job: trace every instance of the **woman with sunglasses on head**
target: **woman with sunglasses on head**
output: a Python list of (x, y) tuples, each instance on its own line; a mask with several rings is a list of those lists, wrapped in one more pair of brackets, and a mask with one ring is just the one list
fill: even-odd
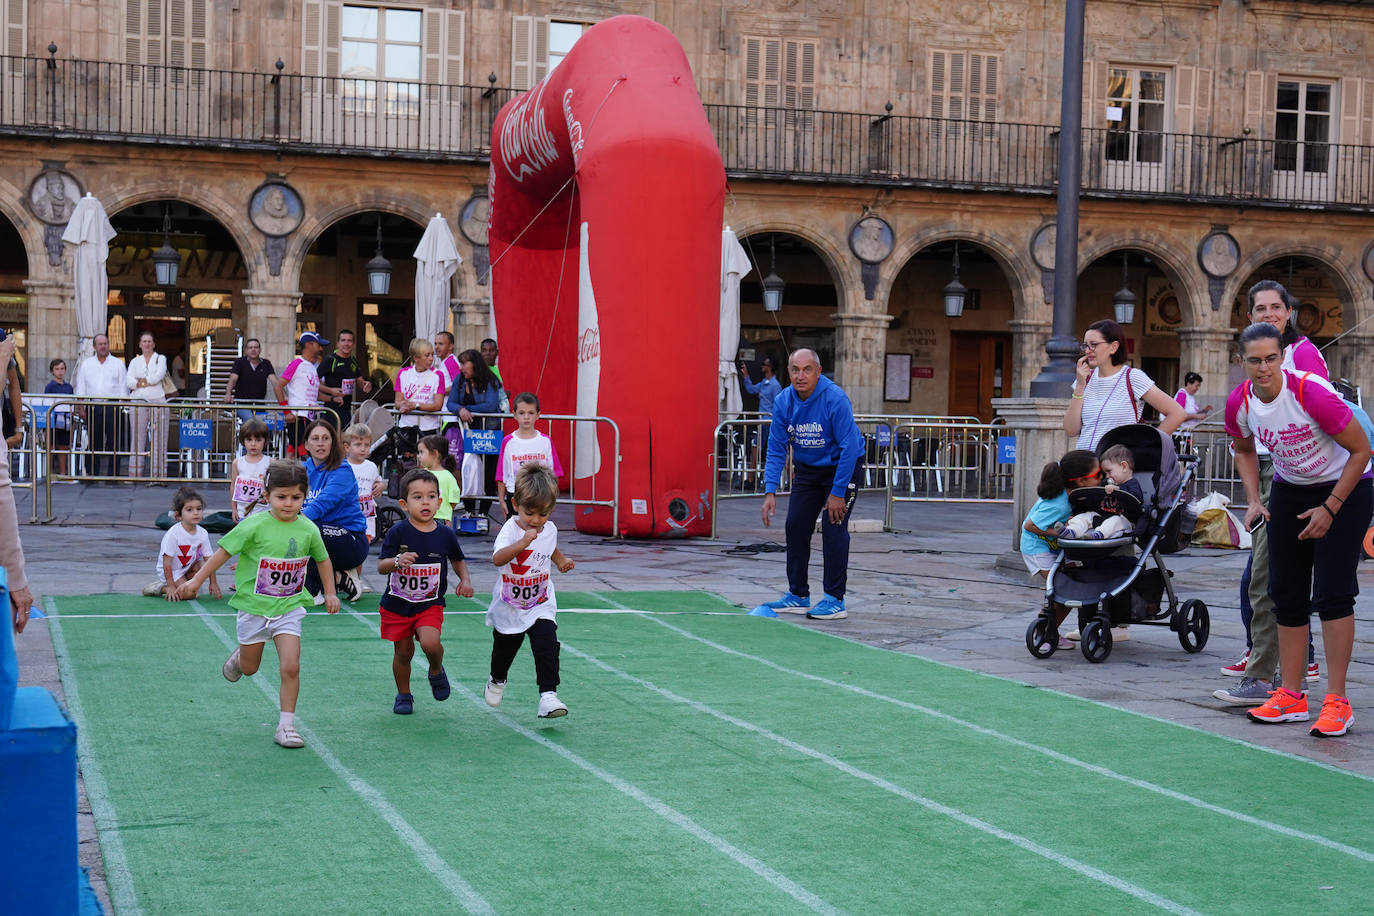
[[(1284, 369), (1281, 331), (1262, 321), (1245, 328), (1239, 340), (1248, 380), (1231, 393), (1226, 406), (1226, 428), (1235, 443), (1235, 461), (1247, 493), (1246, 527), (1266, 519), (1269, 539), (1269, 592), (1277, 619), (1281, 684), (1263, 705), (1247, 713), (1252, 721), (1267, 723), (1309, 720), (1309, 709), (1303, 688), (1305, 651), (1313, 611), (1321, 619), (1329, 682), (1319, 717), (1310, 732), (1315, 736), (1331, 737), (1345, 734), (1354, 719), (1344, 688), (1354, 637), (1354, 602), (1358, 592), (1357, 570), (1374, 503), (1369, 440), (1349, 408), (1327, 381), (1314, 373)], [(1268, 507), (1260, 499), (1256, 441), (1265, 443), (1273, 458), (1274, 478)]]
[(1105, 318), (1090, 325), (1084, 335), (1072, 397), (1064, 418), (1063, 427), (1068, 436), (1076, 440), (1076, 448), (1094, 450), (1104, 433), (1116, 427), (1139, 422), (1143, 403), (1153, 407), (1161, 416), (1159, 430), (1171, 435), (1186, 418), (1184, 409), (1155, 385), (1154, 381), (1143, 371), (1126, 365), (1126, 343), (1123, 329), (1114, 321)]

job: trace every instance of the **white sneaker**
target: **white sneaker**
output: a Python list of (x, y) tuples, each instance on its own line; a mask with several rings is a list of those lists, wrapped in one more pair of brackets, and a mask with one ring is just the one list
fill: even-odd
[(556, 693), (551, 690), (540, 694), (538, 706), (538, 718), (551, 718), (564, 716), (568, 713), (568, 709), (559, 699)]
[(312, 602), (314, 606), (321, 606), (325, 604), (325, 598), (322, 591), (321, 593), (313, 596)]
[(283, 725), (279, 725), (275, 733), (274, 739), (275, 743), (285, 748), (301, 748), (305, 746), (304, 740), (296, 731), (293, 726)]
[(240, 648), (237, 646), (231, 654), (222, 665), (222, 673), (226, 680), (230, 682), (236, 682), (241, 678), (243, 673), (240, 664)]
[(1119, 626), (1113, 627), (1111, 631), (1112, 639), (1114, 643), (1123, 642), (1130, 639), (1128, 626)]
[(1071, 641), (1080, 641), (1081, 635), (1079, 630), (1076, 629), (1065, 634), (1064, 638)]
[(484, 697), (487, 704), (492, 707), (498, 707), (501, 702), (504, 690), (506, 686), (506, 681), (495, 681), (489, 677), (484, 690)]

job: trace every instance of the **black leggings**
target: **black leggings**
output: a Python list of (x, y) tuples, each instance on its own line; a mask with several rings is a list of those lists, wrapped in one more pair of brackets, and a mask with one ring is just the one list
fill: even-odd
[(555, 690), (559, 683), (559, 643), (556, 636), (557, 626), (553, 620), (540, 618), (524, 633), (504, 634), (494, 630), (491, 663), (491, 678), (496, 681), (506, 681), (510, 667), (526, 636), (529, 636), (534, 663), (538, 688), (541, 693)]
[[(368, 555), (368, 545), (365, 532), (350, 531), (329, 526), (320, 526), (321, 535), (332, 566), (335, 572), (356, 568), (362, 564)], [(307, 565), (306, 588), (312, 595), (318, 595), (323, 587), (317, 564), (312, 560)]]
[(1351, 617), (1359, 590), (1357, 576), (1363, 541), (1374, 509), (1374, 486), (1369, 479), (1361, 479), (1336, 513), (1327, 532), (1322, 538), (1301, 540), (1297, 537), (1309, 522), (1298, 515), (1327, 501), (1335, 484), (1296, 486), (1274, 478), (1269, 505), (1269, 588), (1278, 625), (1301, 628), (1309, 623), (1311, 613), (1316, 612), (1322, 621)]

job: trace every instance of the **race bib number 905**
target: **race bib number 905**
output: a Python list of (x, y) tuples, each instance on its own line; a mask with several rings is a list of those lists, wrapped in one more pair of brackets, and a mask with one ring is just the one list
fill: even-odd
[(300, 593), (304, 587), (308, 558), (289, 559), (262, 558), (259, 562), (255, 586), (255, 594), (266, 597), (278, 598), (293, 597)]
[(502, 585), (502, 600), (513, 607), (522, 610), (529, 610), (547, 601), (549, 582), (547, 574), (534, 577), (519, 577), (503, 576)]
[(441, 564), (414, 564), (404, 570), (393, 571), (389, 578), (389, 590), (391, 594), (407, 602), (416, 603), (433, 600), (438, 597), (442, 570)]

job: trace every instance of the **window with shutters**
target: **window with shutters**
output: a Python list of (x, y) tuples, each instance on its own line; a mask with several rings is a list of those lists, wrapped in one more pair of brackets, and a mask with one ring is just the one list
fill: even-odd
[(421, 10), (352, 5), (343, 5), (340, 23), (339, 74), (343, 79), (342, 92), (345, 112), (357, 114), (376, 114), (379, 94), (388, 116), (416, 116), (419, 110), (419, 84), (421, 79), (423, 22)]
[(167, 71), (167, 79), (174, 84), (189, 84), (196, 87), (205, 86), (205, 74), (192, 71), (203, 71), (208, 65), (208, 51), (210, 36), (208, 7), (210, 0), (125, 0), (124, 39), (124, 62), (130, 65), (151, 65), (149, 69), (139, 66), (127, 67), (129, 81), (157, 82), (161, 77), (163, 67), (174, 68)]
[(1309, 174), (1325, 174), (1328, 170), (1331, 154), (1333, 101), (1334, 87), (1330, 82), (1279, 79), (1275, 102), (1274, 169)]
[[(784, 123), (789, 128), (811, 129), (814, 116), (808, 113), (816, 108), (816, 89), (818, 42), (809, 40), (745, 37), (743, 41), (743, 101), (745, 106), (769, 109), (783, 109)], [(768, 126), (775, 126), (779, 112), (769, 111), (765, 113)]]
[(1111, 67), (1108, 72), (1106, 107), (1108, 126), (1105, 147), (1105, 157), (1108, 161), (1158, 164), (1163, 162), (1166, 125), (1169, 73), (1163, 70), (1117, 67)]
[(934, 131), (958, 137), (966, 131), (970, 137), (993, 136), (995, 131), (986, 125), (997, 124), (1000, 111), (1000, 55), (970, 51), (930, 50), (928, 54), (927, 83), (930, 118), (977, 123), (935, 125)]
[(567, 55), (580, 37), (591, 25), (579, 22), (550, 20), (548, 24), (547, 51), (547, 72), (552, 72)]

